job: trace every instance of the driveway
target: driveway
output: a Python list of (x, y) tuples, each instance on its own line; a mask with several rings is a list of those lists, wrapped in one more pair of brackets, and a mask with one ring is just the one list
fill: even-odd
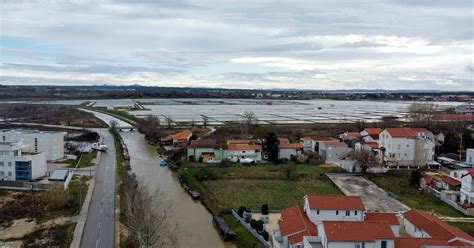
[(359, 195), (362, 199), (367, 210), (373, 211), (396, 212), (409, 210), (410, 208), (397, 200), (391, 197), (382, 189), (369, 180), (368, 180), (361, 176), (342, 174), (340, 175), (336, 174), (327, 175), (338, 187), (345, 195)]

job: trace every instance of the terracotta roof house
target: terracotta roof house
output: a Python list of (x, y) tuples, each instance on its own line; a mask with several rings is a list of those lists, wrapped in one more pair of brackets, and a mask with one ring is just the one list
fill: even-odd
[(232, 161), (235, 162), (242, 161), (242, 159), (250, 159), (254, 161), (255, 162), (261, 161), (262, 159), (262, 147), (261, 145), (253, 144), (229, 144), (227, 147), (226, 153), (226, 157)]
[(303, 154), (304, 150), (304, 144), (300, 143), (289, 143), (289, 139), (287, 144), (285, 140), (284, 142), (279, 144), (279, 159), (291, 159), (292, 156), (296, 156), (297, 157)]
[(304, 137), (300, 139), (300, 144), (301, 142), (304, 146), (304, 151), (318, 152), (319, 154), (319, 143), (325, 141), (338, 141), (340, 140), (332, 137), (326, 136), (320, 137), (322, 136), (315, 136), (313, 137)]
[(400, 223), (395, 213), (383, 212), (367, 212), (365, 215), (365, 219), (366, 221), (375, 222), (380, 222), (389, 224), (391, 229), (395, 236), (399, 236), (400, 234)]
[(321, 237), (323, 247), (394, 247), (395, 237), (388, 223), (375, 222), (347, 221), (323, 221), (322, 224), (318, 224), (318, 231)]
[(379, 134), (384, 130), (380, 128), (364, 128), (360, 133), (360, 134), (364, 141), (369, 142), (373, 142), (379, 139)]
[(364, 205), (361, 198), (358, 196), (330, 195), (309, 195), (304, 196), (304, 208), (310, 220), (315, 224), (321, 221), (363, 221), (364, 219), (365, 206)]
[[(216, 140), (210, 139), (200, 139), (198, 140), (192, 140), (188, 146), (187, 151), (187, 157), (188, 161), (197, 162), (204, 162), (204, 160), (210, 157), (214, 154), (213, 160), (222, 160), (224, 157), (224, 152), (223, 148), (216, 143)], [(204, 159), (202, 155), (202, 154), (206, 154)]]
[(301, 244), (304, 236), (317, 236), (317, 231), (316, 227), (308, 218), (306, 214), (303, 209), (299, 205), (295, 205), (289, 208), (281, 210), (281, 216), (280, 220), (278, 224), (280, 230), (275, 230), (272, 235), (274, 247), (292, 247), (296, 245)]
[(255, 144), (256, 142), (255, 140), (249, 139), (230, 139), (232, 140), (227, 140), (227, 145), (242, 144)]
[(403, 219), (406, 232), (414, 237), (431, 238), (443, 238), (449, 242), (457, 240), (462, 242), (467, 243), (474, 245), (474, 238), (470, 235), (461, 230), (446, 223), (430, 213), (414, 209), (408, 211), (403, 214), (404, 219)]
[(170, 135), (160, 139), (161, 142), (166, 145), (179, 144), (187, 144), (189, 141), (192, 135), (192, 131), (187, 129), (180, 132), (173, 134)]

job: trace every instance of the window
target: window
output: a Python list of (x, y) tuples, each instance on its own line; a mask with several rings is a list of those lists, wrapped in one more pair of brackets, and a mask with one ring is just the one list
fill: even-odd
[(355, 215), (357, 215), (357, 209), (355, 212)]
[(320, 214), (320, 210), (318, 208), (317, 213), (318, 216)]
[(34, 138), (34, 146), (35, 152), (38, 152), (38, 138)]
[(387, 248), (387, 241), (381, 241), (381, 248)]
[(339, 213), (338, 209), (337, 211), (336, 209), (336, 215), (340, 214)]
[(401, 145), (399, 143), (397, 146), (397, 149), (401, 149)]
[(4, 172), (2, 171), (0, 171), (0, 176), (4, 176)]
[(355, 248), (365, 248), (365, 243), (356, 243), (355, 246)]
[(407, 144), (407, 147), (409, 147), (409, 144)]
[(350, 216), (350, 210), (346, 210), (346, 214), (344, 215), (349, 216)]
[(407, 153), (404, 153), (405, 158), (407, 155)]
[(12, 166), (12, 162), (8, 162), (8, 166), (11, 167)]
[(8, 172), (8, 176), (12, 176), (12, 172)]
[(2, 141), (5, 142), (6, 140), (6, 136), (3, 136)]
[(0, 161), (0, 166), (4, 166), (4, 162), (2, 161)]

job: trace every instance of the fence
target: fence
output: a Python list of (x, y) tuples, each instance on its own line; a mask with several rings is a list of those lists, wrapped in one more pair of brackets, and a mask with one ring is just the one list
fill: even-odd
[(29, 190), (47, 190), (49, 189), (51, 185), (47, 184), (34, 183), (30, 182), (16, 181), (0, 181), (0, 188), (12, 189)]
[(251, 234), (263, 245), (268, 248), (271, 248), (270, 244), (266, 241), (264, 240), (262, 236), (255, 231), (249, 224), (244, 221), (244, 219), (239, 216), (235, 210), (232, 210), (232, 213), (235, 218), (247, 229), (248, 229)]
[(432, 188), (428, 186), (423, 184), (422, 187), (424, 190), (434, 195), (441, 200), (452, 207), (466, 215), (470, 215), (469, 210), (465, 209), (460, 206), (455, 202), (449, 199), (448, 198), (444, 193)]

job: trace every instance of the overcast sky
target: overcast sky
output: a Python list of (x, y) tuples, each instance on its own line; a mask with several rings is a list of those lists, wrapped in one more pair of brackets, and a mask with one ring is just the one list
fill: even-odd
[(438, 0), (295, 1), (238, 0), (234, 1), (124, 0), (63, 1), (1, 0), (0, 84), (42, 84), (85, 85), (106, 84), (242, 88), (355, 89), (407, 89), (474, 90), (474, 1)]

